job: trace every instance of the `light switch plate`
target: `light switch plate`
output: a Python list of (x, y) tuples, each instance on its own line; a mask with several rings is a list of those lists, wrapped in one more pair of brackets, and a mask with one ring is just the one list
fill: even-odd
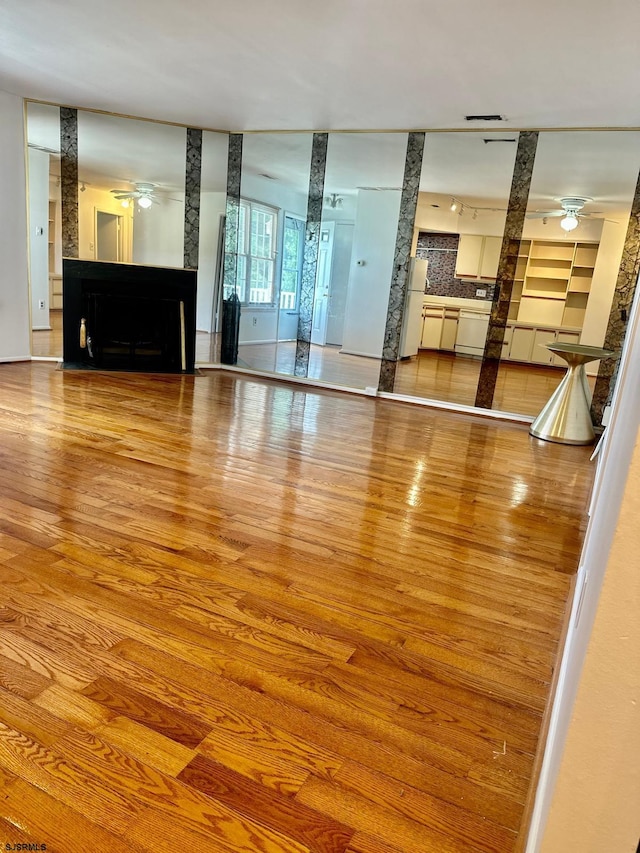
[(487, 293), (487, 290), (483, 288), (480, 288), (476, 289), (476, 296), (479, 297), (486, 297)]

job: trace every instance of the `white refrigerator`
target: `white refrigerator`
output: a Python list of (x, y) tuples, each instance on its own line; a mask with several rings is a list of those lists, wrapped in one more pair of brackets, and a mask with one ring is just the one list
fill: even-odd
[(428, 268), (428, 260), (412, 258), (409, 271), (409, 280), (406, 294), (403, 324), (400, 346), (400, 358), (405, 358), (417, 355), (422, 335), (422, 314)]

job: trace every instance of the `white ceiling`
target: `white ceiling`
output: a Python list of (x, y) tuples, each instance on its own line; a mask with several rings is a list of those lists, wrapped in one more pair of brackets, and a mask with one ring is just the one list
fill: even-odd
[(635, 0), (418, 0), (326, 0), (316, 3), (293, 0), (191, 0), (180, 3), (169, 0), (100, 0), (0, 0), (0, 88), (23, 96), (212, 128), (231, 129), (356, 129), (462, 127), (464, 114), (502, 113), (510, 126), (640, 126), (640, 63), (638, 59), (640, 4)]

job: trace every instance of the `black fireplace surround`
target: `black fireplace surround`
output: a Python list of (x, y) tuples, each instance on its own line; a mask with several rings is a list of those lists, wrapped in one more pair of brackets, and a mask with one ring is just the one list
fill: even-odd
[(193, 373), (195, 361), (196, 270), (192, 270), (70, 259), (63, 259), (63, 367), (70, 368), (172, 373)]

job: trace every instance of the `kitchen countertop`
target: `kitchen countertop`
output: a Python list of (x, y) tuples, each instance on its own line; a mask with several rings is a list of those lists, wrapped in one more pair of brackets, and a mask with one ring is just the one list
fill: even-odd
[(490, 313), (492, 302), (489, 300), (469, 299), (458, 297), (432, 296), (425, 294), (423, 302), (424, 305), (436, 306), (454, 308), (459, 308), (466, 311), (473, 311), (479, 313), (486, 314)]

